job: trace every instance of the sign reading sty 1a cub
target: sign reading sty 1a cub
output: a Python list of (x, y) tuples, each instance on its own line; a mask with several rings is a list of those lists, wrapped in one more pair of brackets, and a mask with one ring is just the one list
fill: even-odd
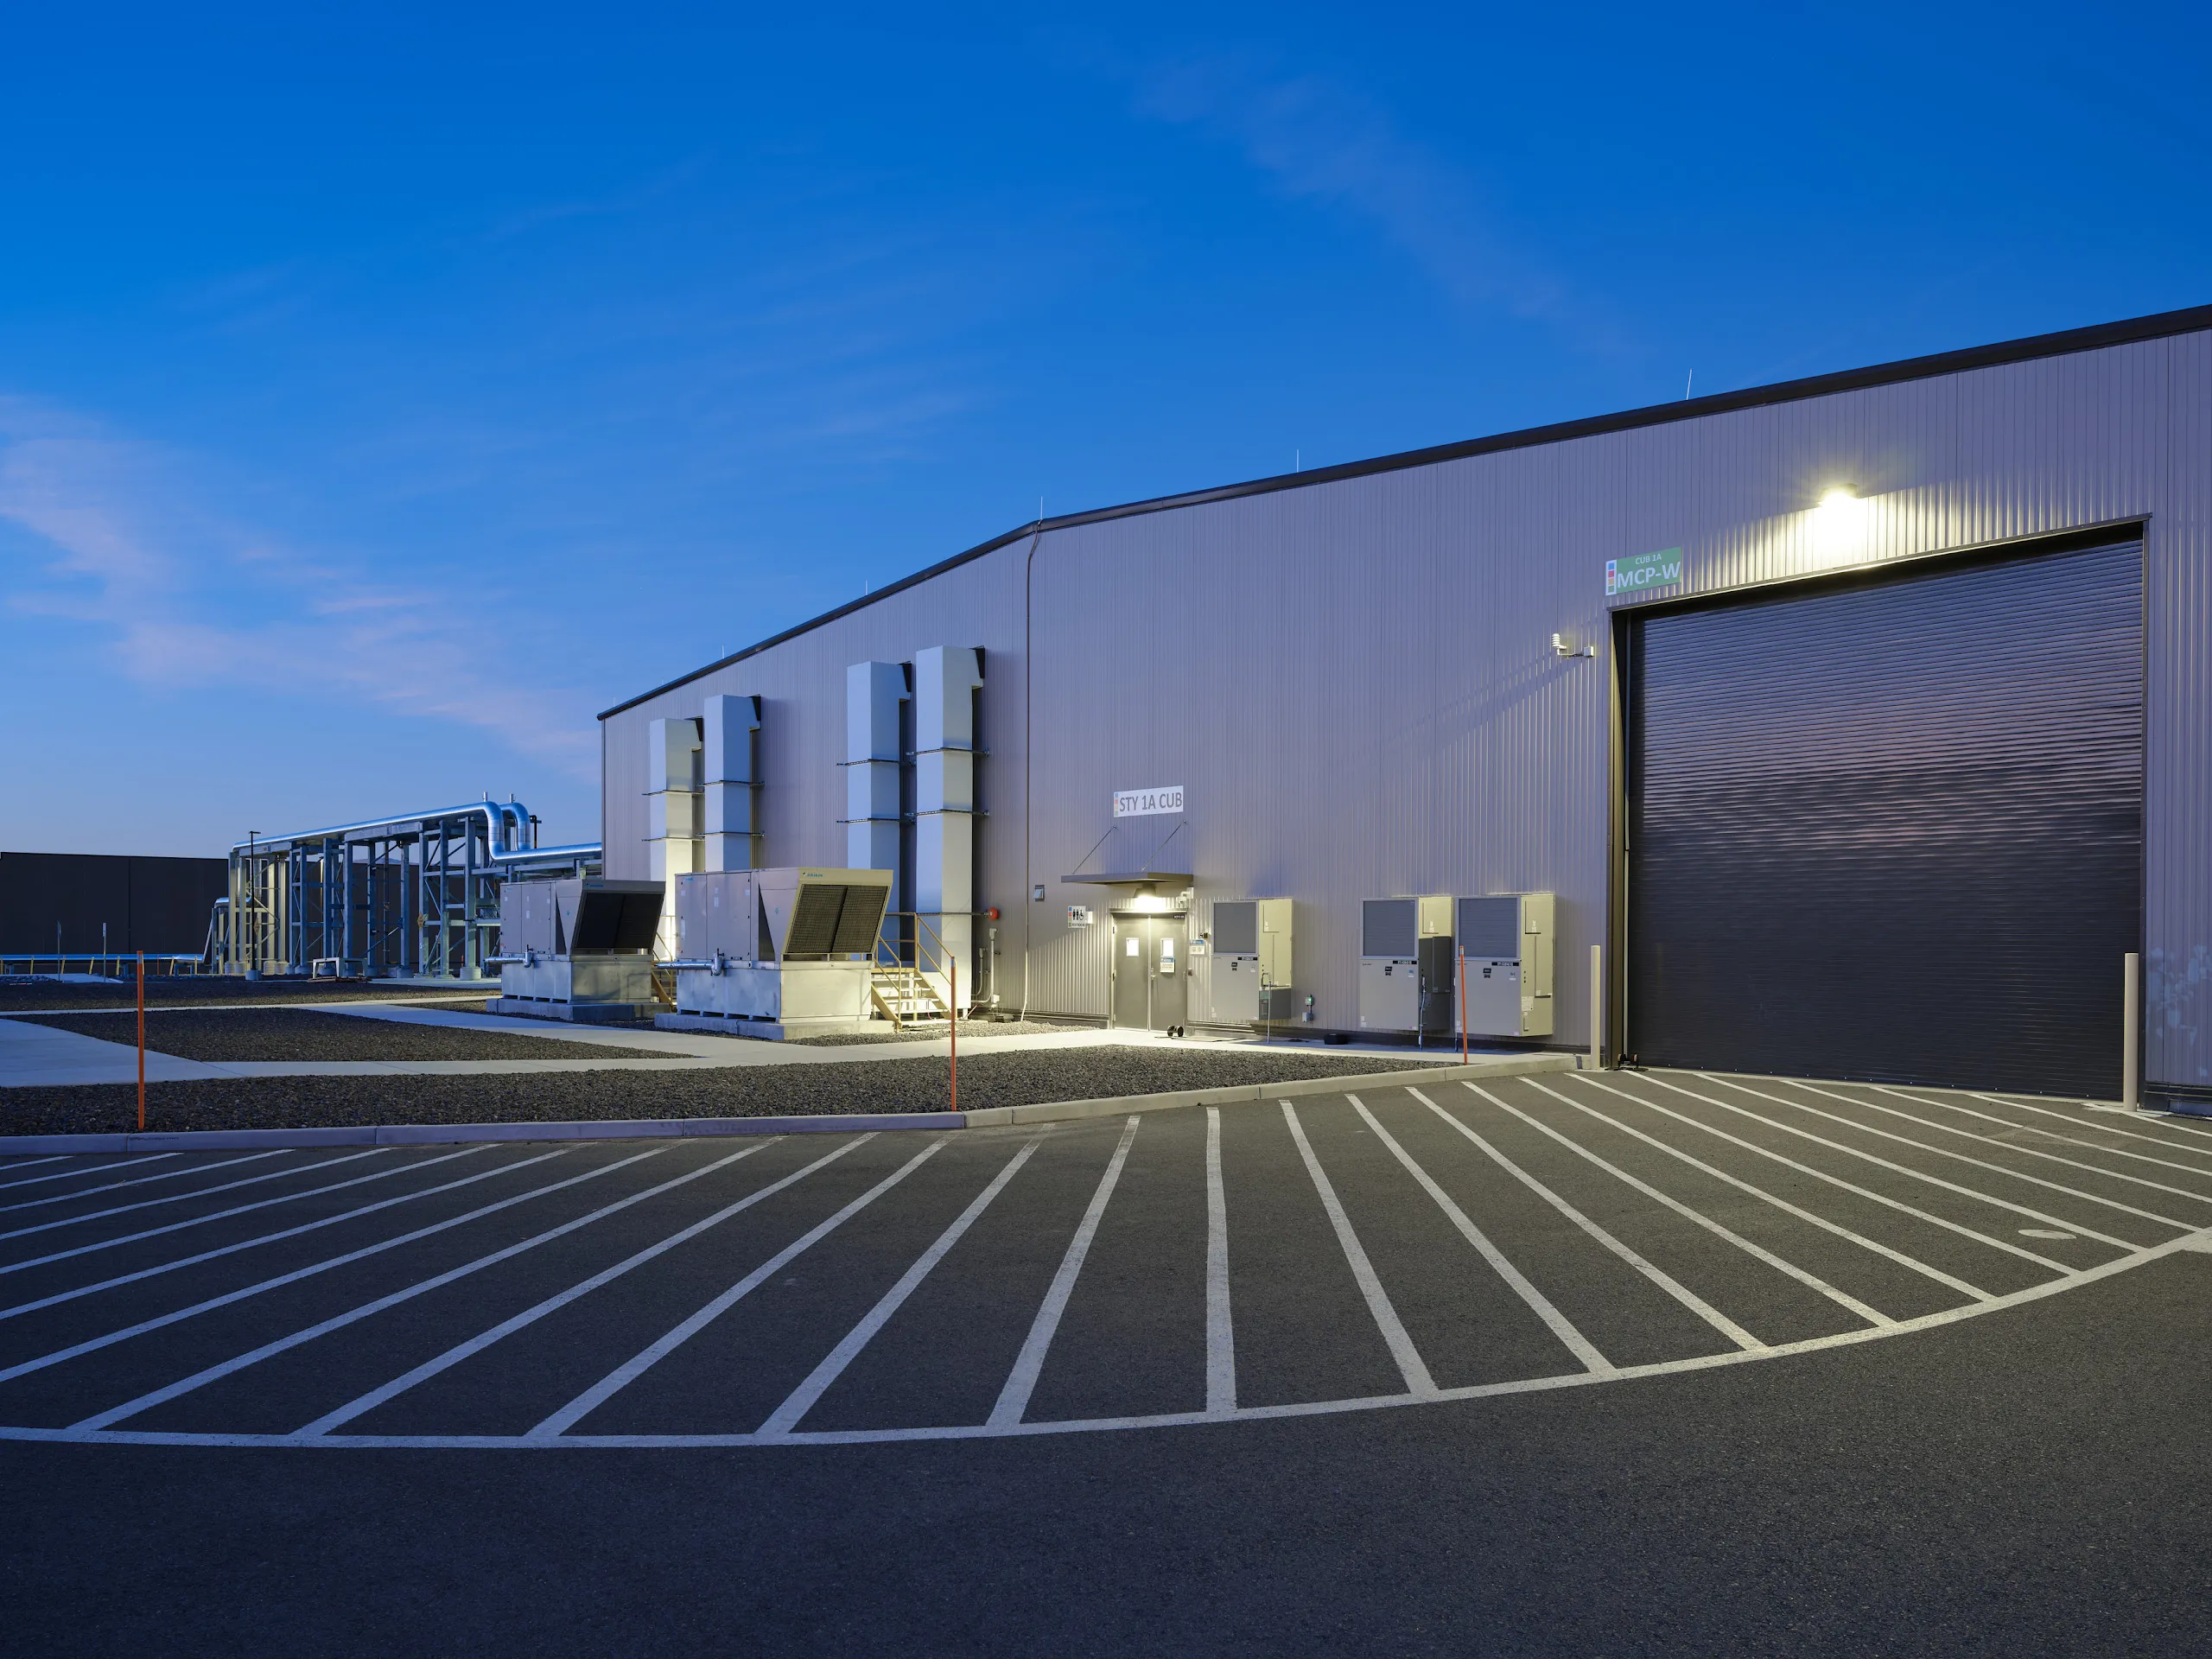
[(1605, 568), (1605, 593), (1609, 596), (1676, 584), (1681, 581), (1682, 549), (1674, 548), (1607, 561)]
[(1116, 791), (1113, 798), (1113, 815), (1116, 819), (1136, 817), (1181, 813), (1184, 809), (1184, 787), (1178, 785)]

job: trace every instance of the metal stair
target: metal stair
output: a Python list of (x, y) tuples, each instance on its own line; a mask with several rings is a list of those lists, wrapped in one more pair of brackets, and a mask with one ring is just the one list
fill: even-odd
[(873, 1007), (901, 1032), (910, 1021), (948, 1019), (949, 1007), (929, 976), (911, 964), (877, 963), (872, 966), (870, 992)]

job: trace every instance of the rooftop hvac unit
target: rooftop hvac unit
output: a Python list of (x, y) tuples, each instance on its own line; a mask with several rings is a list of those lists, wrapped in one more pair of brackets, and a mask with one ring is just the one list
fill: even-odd
[(1551, 893), (1463, 897), (1457, 901), (1458, 948), (1465, 977), (1462, 999), (1467, 1035), (1517, 1038), (1550, 1036), (1554, 1030), (1554, 957), (1555, 900)]
[(1271, 1024), (1293, 1020), (1293, 901), (1288, 899), (1216, 900), (1211, 906), (1209, 1019), (1218, 1024)]
[(1359, 1020), (1363, 1031), (1442, 1035), (1450, 1029), (1452, 899), (1442, 895), (1372, 899), (1363, 901), (1359, 982)]
[(663, 1028), (718, 1030), (772, 1039), (855, 1032), (868, 1027), (874, 951), (889, 899), (893, 874), (889, 870), (790, 868), (709, 873), (679, 877), (677, 885), (677, 1010), (656, 1020)]
[(491, 1011), (590, 1023), (649, 1018), (658, 1006), (652, 985), (652, 946), (662, 908), (664, 884), (658, 881), (625, 881), (590, 877), (551, 880), (505, 882), (501, 889), (501, 995), (488, 1005)]

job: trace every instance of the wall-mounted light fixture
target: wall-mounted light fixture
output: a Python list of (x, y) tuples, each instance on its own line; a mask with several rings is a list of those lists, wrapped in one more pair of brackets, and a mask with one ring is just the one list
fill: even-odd
[(1839, 483), (1824, 489), (1813, 516), (1813, 551), (1822, 560), (1848, 560), (1865, 556), (1869, 505), (1851, 485)]
[(1554, 632), (1551, 637), (1551, 645), (1555, 655), (1562, 658), (1594, 658), (1597, 652), (1595, 645), (1575, 645), (1563, 633)]

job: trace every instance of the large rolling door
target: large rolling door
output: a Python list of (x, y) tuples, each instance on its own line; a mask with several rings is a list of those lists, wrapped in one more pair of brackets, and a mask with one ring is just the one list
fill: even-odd
[(2141, 548), (2134, 543), (1942, 567), (1632, 618), (1627, 628), (1627, 1058), (1647, 1065), (1991, 1088), (2113, 1098), (2120, 1087), (2123, 953), (2141, 949), (2144, 692)]

